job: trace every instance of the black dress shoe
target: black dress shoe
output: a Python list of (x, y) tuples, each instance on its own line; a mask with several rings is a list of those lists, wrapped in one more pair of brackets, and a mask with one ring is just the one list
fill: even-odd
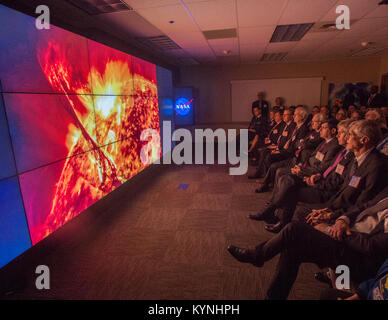
[(249, 214), (248, 217), (250, 219), (258, 221), (263, 221), (267, 218), (265, 216), (258, 214)]
[(269, 187), (268, 186), (263, 184), (263, 185), (255, 190), (255, 193), (264, 193), (269, 191)]
[(275, 224), (269, 224), (265, 225), (265, 229), (270, 232), (274, 233), (278, 233), (282, 230), (283, 226), (284, 225), (280, 222), (279, 222)]
[(245, 263), (250, 263), (256, 266), (260, 267), (264, 264), (263, 263), (262, 261), (258, 261), (255, 251), (256, 250), (235, 247), (237, 246), (230, 245), (227, 249), (232, 256), (237, 260), (240, 262)]
[(328, 286), (332, 287), (332, 282), (328, 275), (327, 276), (327, 272), (318, 272), (314, 274), (314, 278), (318, 281), (330, 285)]
[(270, 203), (267, 205), (261, 210), (255, 214), (252, 214), (248, 215), (248, 218), (258, 221), (264, 221), (268, 223), (275, 223), (279, 221), (277, 219), (274, 215), (274, 213), (276, 209), (277, 208)]
[(257, 179), (261, 178), (261, 175), (259, 175), (253, 174), (255, 175), (250, 175), (249, 174), (248, 179)]

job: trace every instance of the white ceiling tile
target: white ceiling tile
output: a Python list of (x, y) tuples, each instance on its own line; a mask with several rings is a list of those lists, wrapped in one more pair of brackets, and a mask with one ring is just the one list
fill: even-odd
[(209, 45), (210, 45), (218, 57), (224, 55), (223, 51), (226, 50), (231, 50), (230, 55), (238, 55), (239, 51), (238, 42), (237, 38), (229, 38), (225, 39), (216, 39), (208, 40)]
[(177, 43), (180, 47), (188, 49), (188, 48), (203, 47), (207, 46), (207, 42), (202, 32), (197, 31), (195, 32), (187, 32), (169, 33), (167, 34), (173, 41)]
[(202, 31), (211, 30), (235, 28), (237, 25), (235, 0), (214, 0), (212, 1), (206, 1), (190, 3), (186, 3), (186, 7), (187, 7), (190, 13)]
[[(138, 10), (138, 13), (157, 28), (166, 33), (183, 32), (198, 31), (197, 25), (195, 24), (190, 16), (182, 5), (173, 5), (147, 9), (142, 9)], [(169, 23), (170, 20), (175, 22), (173, 24)]]
[(372, 34), (378, 32), (383, 29), (385, 29), (388, 23), (387, 18), (375, 18), (371, 19), (362, 19), (358, 21), (351, 25), (351, 28), (348, 30), (341, 30), (338, 36), (338, 38), (351, 38), (349, 37), (357, 38), (361, 37), (365, 35)]
[(189, 53), (182, 49), (173, 49), (175, 50), (171, 50), (165, 51), (166, 54), (170, 56), (177, 57), (190, 57)]
[(250, 62), (258, 62), (261, 58), (264, 52), (264, 48), (259, 48), (251, 47), (243, 46), (245, 47), (240, 47), (240, 58), (241, 62), (245, 63)]
[(287, 2), (287, 0), (237, 0), (238, 23), (239, 27), (269, 26), (277, 24), (278, 20), (283, 9)]
[(282, 25), (286, 24), (290, 24), (309, 23), (319, 21), (320, 18), (325, 15), (325, 13), (329, 11), (336, 2), (338, 0), (290, 0), (281, 17), (278, 23)]
[(169, 5), (180, 4), (180, 0), (124, 0), (122, 1), (128, 4), (128, 5), (136, 10), (140, 9), (156, 7), (164, 6)]
[(325, 32), (309, 32), (302, 38), (300, 42), (315, 42), (322, 43), (322, 42), (330, 40), (334, 38), (338, 35), (340, 31), (327, 31)]
[(238, 34), (240, 42), (240, 45), (251, 44), (265, 44), (269, 42), (276, 27), (275, 25), (273, 26), (251, 27), (240, 27), (238, 30)]
[(209, 46), (203, 46), (205, 47), (191, 48), (186, 50), (187, 53), (191, 56), (195, 58), (197, 57), (200, 58), (211, 58), (215, 57), (214, 53), (213, 52)]
[(388, 17), (388, 5), (381, 5), (376, 8), (367, 15), (366, 14), (365, 18), (373, 18)]
[(121, 11), (117, 12), (98, 15), (95, 17), (104, 23), (107, 23), (115, 27), (132, 36), (137, 37), (150, 37), (159, 36), (163, 34), (162, 32), (155, 27), (134, 11)]
[(296, 46), (297, 42), (280, 42), (276, 43), (269, 43), (267, 47), (266, 48), (265, 53), (271, 53), (288, 52), (294, 48)]
[(232, 55), (233, 56), (221, 56), (217, 57), (217, 62), (221, 64), (238, 64), (240, 62), (240, 58), (241, 57)]
[(350, 14), (351, 20), (355, 19), (359, 19), (364, 16), (369, 12), (376, 8), (381, 0), (339, 0), (333, 6), (321, 20), (322, 21), (332, 21), (334, 24), (339, 14), (336, 13), (336, 8), (340, 5), (345, 5), (349, 7)]
[(247, 45), (240, 45), (240, 55), (261, 55), (264, 50), (266, 46), (265, 45), (259, 46), (260, 45), (255, 46)]

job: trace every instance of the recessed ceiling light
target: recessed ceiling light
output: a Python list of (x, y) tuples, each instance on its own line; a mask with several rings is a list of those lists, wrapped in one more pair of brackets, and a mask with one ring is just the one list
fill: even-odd
[(223, 50), (223, 54), (226, 55), (227, 55), (231, 54), (231, 50)]
[(362, 42), (361, 41), (361, 46), (365, 47), (369, 45), (373, 44), (373, 42), (369, 42), (366, 41)]
[(336, 24), (332, 23), (328, 24), (325, 24), (320, 27), (320, 29), (336, 29)]

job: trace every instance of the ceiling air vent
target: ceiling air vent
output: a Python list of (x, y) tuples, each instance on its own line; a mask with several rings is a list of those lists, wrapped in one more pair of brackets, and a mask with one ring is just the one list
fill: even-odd
[(388, 47), (380, 46), (376, 45), (378, 44), (370, 44), (372, 45), (355, 51), (349, 56), (354, 57), (358, 57), (374, 55), (378, 54), (386, 49)]
[(235, 38), (237, 37), (237, 34), (236, 29), (218, 29), (220, 30), (215, 30), (203, 31), (203, 33), (206, 39), (209, 40), (216, 39)]
[(197, 65), (199, 64), (195, 59), (191, 58), (177, 58), (176, 60), (179, 65), (184, 65), (188, 66), (193, 65)]
[(275, 30), (270, 41), (271, 42), (283, 42), (296, 41), (300, 41), (303, 37), (310, 29), (314, 24), (315, 23), (307, 23), (303, 24), (299, 24), (283, 25), (278, 25)]
[(282, 52), (278, 53), (266, 53), (261, 57), (260, 61), (265, 62), (280, 61), (284, 59), (284, 57), (289, 53), (285, 52)]
[(66, 0), (70, 3), (90, 15), (96, 15), (115, 12), (124, 11), (132, 11), (133, 9), (119, 0)]
[[(343, 31), (338, 29), (337, 29), (336, 25), (337, 24), (332, 22), (334, 21), (327, 21), (323, 22), (319, 22), (315, 23), (313, 27), (310, 30), (310, 32), (330, 32)], [(353, 19), (355, 20), (350, 20), (350, 26), (352, 26), (356, 21), (357, 23), (358, 19)]]
[(137, 41), (144, 46), (149, 48), (151, 49), (155, 49), (155, 48), (161, 51), (166, 51), (178, 49), (181, 49), (177, 44), (168, 37), (166, 36), (157, 36), (153, 37), (141, 38), (136, 38)]

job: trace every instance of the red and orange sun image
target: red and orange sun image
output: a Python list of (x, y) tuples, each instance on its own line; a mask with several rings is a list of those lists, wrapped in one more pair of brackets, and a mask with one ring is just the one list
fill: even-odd
[[(148, 166), (140, 160), (141, 149), (150, 142), (140, 142), (141, 132), (146, 129), (154, 129), (160, 132), (159, 123), (159, 114), (155, 65), (95, 42), (66, 34), (60, 38), (52, 32), (50, 36), (39, 40), (37, 47), (37, 59), (43, 73), (55, 94), (45, 99), (44, 95), (32, 95), (29, 99), (30, 108), (23, 117), (35, 117), (39, 112), (44, 123), (46, 108), (55, 108), (55, 114), (61, 115), (56, 121), (66, 121), (66, 132), (57, 132), (58, 125), (51, 123), (36, 134), (43, 136), (38, 139), (47, 139), (46, 135), (57, 136), (56, 142), (61, 144), (62, 152), (56, 157), (62, 159), (49, 165), (21, 174), (20, 179), (32, 242), (35, 244), (113, 190)], [(160, 145), (154, 145), (148, 155), (150, 163), (160, 157)], [(13, 103), (8, 104), (16, 105), (22, 97), (15, 97)], [(31, 133), (36, 129), (26, 128), (25, 135)], [(31, 124), (29, 120), (29, 126), (42, 126), (42, 122)], [(53, 152), (48, 147), (47, 152)]]

